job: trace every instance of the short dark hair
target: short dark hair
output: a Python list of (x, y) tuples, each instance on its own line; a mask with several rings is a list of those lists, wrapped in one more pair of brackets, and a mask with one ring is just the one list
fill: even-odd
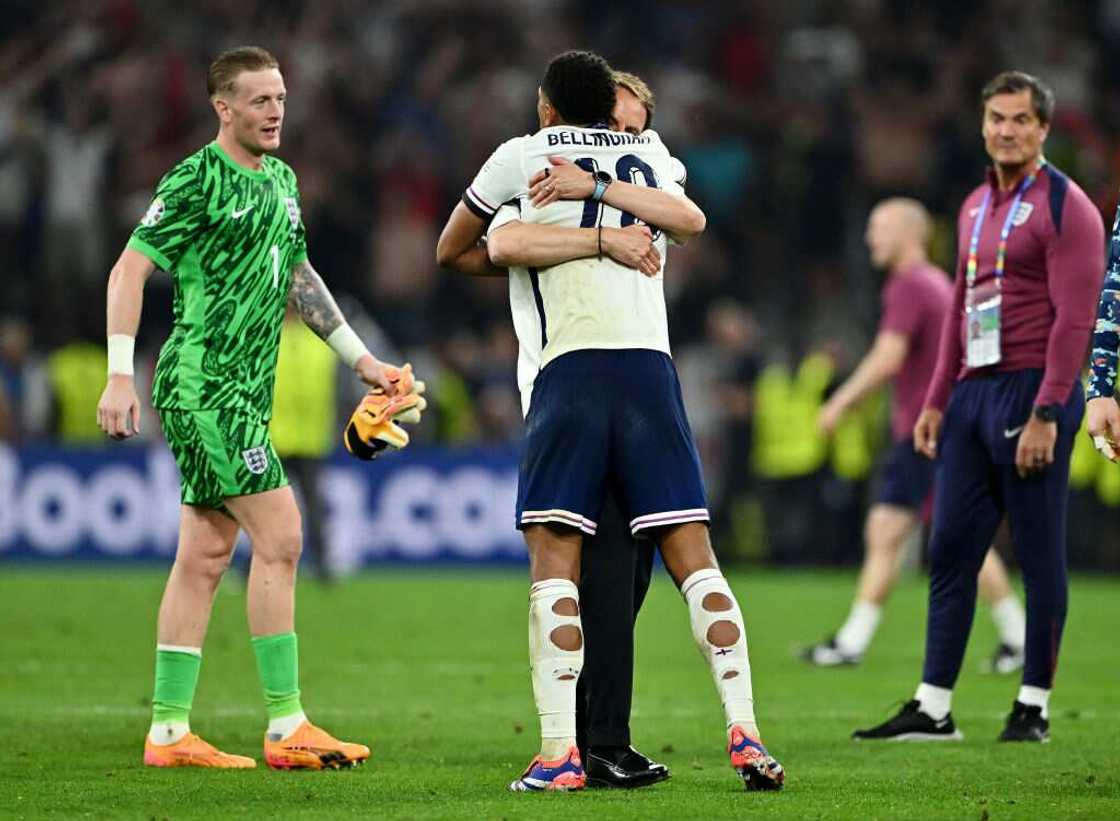
[(228, 50), (220, 54), (211, 64), (208, 71), (207, 82), (208, 95), (212, 97), (219, 92), (232, 91), (237, 75), (246, 71), (256, 71), (272, 68), (278, 68), (279, 64), (275, 57), (265, 49), (254, 46), (243, 46)]
[(568, 51), (557, 56), (549, 63), (541, 84), (542, 92), (565, 123), (579, 126), (608, 122), (614, 107), (616, 90), (612, 69), (604, 58), (589, 51)]
[(1035, 114), (1041, 123), (1047, 124), (1051, 121), (1055, 104), (1055, 98), (1052, 90), (1037, 77), (1022, 71), (1004, 71), (992, 79), (981, 91), (981, 103), (982, 109), (992, 97), (1001, 94), (1014, 94), (1029, 89)]

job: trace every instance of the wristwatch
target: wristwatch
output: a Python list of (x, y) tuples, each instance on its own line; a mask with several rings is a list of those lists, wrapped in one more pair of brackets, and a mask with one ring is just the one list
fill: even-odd
[(600, 201), (604, 195), (606, 190), (613, 181), (613, 177), (606, 171), (598, 170), (593, 172), (592, 176), (595, 183), (595, 187), (590, 199), (596, 202)]
[(1057, 422), (1062, 405), (1056, 404), (1041, 405), (1035, 406), (1033, 410), (1033, 415), (1042, 422)]

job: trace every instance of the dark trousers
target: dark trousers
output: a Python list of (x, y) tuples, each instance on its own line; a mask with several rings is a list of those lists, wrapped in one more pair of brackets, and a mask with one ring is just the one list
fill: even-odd
[(597, 536), (584, 539), (581, 564), (580, 607), (584, 638), (584, 662), (577, 688), (577, 741), (582, 750), (589, 746), (626, 746), (630, 744), (629, 724), (632, 699), (634, 653), (633, 630), (635, 621), (650, 584), (653, 562), (654, 543), (648, 539), (636, 540), (630, 536), (628, 525), (613, 497), (608, 497), (599, 521)]
[(1014, 464), (1020, 429), (1029, 419), (1042, 375), (1041, 370), (1026, 370), (966, 380), (956, 385), (941, 427), (930, 550), (930, 586), (924, 683), (952, 689), (959, 674), (975, 610), (978, 571), (1005, 512), (1025, 586), (1027, 618), (1023, 685), (1051, 688), (1067, 609), (1066, 528), (1070, 455), (1085, 407), (1081, 384), (1075, 385), (1060, 414), (1054, 463), (1037, 476), (1020, 479)]

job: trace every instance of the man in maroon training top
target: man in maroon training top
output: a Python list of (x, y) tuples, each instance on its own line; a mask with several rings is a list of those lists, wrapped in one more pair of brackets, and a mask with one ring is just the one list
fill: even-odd
[(1041, 741), (1049, 739), (1048, 704), (1067, 607), (1066, 516), (1070, 452), (1085, 406), (1079, 376), (1094, 324), (1104, 262), (1104, 232), (1100, 214), (1081, 189), (1042, 157), (1053, 109), (1053, 93), (1035, 77), (1019, 72), (1004, 72), (992, 80), (982, 91), (984, 142), (993, 164), (986, 180), (963, 202), (958, 221), (958, 261), (952, 307), (942, 334), (937, 366), (914, 431), (915, 448), (930, 458), (939, 458), (930, 549), (931, 574), (925, 666), (916, 695), (896, 716), (876, 727), (855, 732), (855, 739), (938, 740), (963, 738), (949, 715), (952, 690), (960, 670), (975, 608), (977, 570), (1005, 512), (1026, 587), (1027, 631), (1022, 684), (1000, 741)]
[[(809, 662), (822, 667), (859, 664), (877, 629), (884, 607), (898, 578), (900, 552), (913, 532), (921, 528), (923, 511), (932, 495), (936, 464), (915, 452), (912, 442), (913, 428), (923, 408), (925, 395), (937, 363), (940, 337), (952, 302), (953, 289), (949, 277), (926, 258), (931, 218), (918, 200), (892, 197), (878, 204), (871, 212), (865, 237), (875, 266), (888, 272), (882, 295), (883, 312), (875, 342), (848, 379), (828, 398), (817, 420), (822, 431), (831, 435), (846, 412), (889, 381), (894, 383), (891, 407), (892, 444), (878, 473), (878, 491), (868, 512), (865, 527), (865, 554), (854, 603), (846, 621), (831, 638), (805, 649), (802, 655)], [(989, 602), (1000, 640), (991, 668), (1000, 672), (1016, 672), (1022, 665), (1025, 625), (1023, 609), (1012, 591), (1003, 562), (992, 550), (979, 573), (979, 594)]]

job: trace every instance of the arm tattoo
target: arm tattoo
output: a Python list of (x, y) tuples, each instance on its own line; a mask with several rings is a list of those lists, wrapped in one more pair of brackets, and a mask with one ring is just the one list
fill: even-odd
[(345, 322), (343, 315), (319, 274), (314, 270), (309, 261), (304, 261), (293, 267), (289, 298), (296, 308), (305, 324), (324, 340), (335, 330)]

